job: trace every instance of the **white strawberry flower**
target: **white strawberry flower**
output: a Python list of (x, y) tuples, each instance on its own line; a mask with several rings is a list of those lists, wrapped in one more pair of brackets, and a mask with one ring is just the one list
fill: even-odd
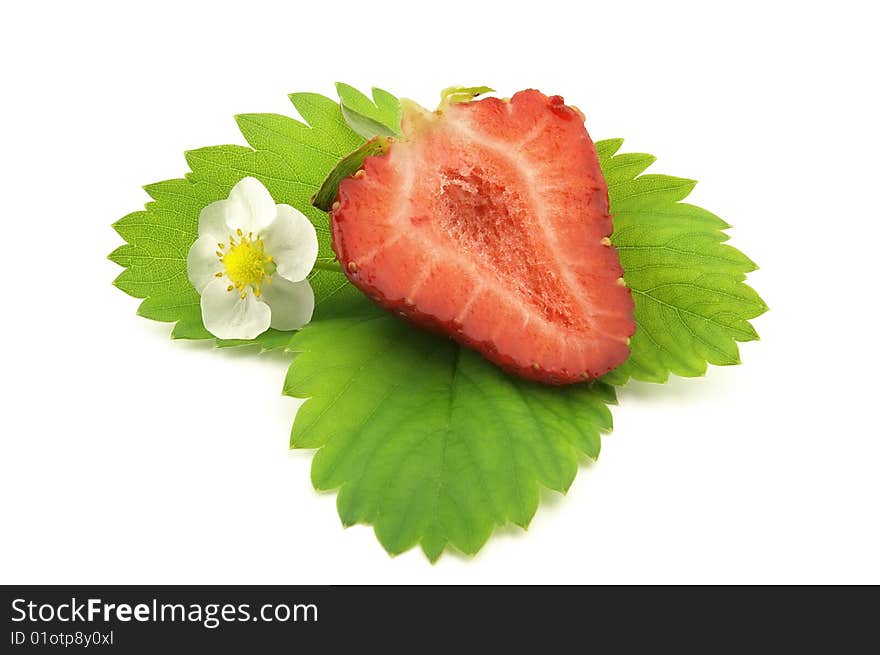
[(198, 228), (199, 236), (187, 254), (187, 270), (189, 279), (201, 296), (201, 308), (204, 325), (211, 334), (221, 339), (252, 339), (271, 327), (281, 330), (298, 330), (310, 321), (314, 308), (314, 294), (307, 277), (315, 263), (318, 251), (317, 235), (313, 226), (301, 212), (286, 204), (276, 204), (267, 189), (255, 178), (245, 177), (231, 190), (228, 199), (211, 203), (200, 212)]

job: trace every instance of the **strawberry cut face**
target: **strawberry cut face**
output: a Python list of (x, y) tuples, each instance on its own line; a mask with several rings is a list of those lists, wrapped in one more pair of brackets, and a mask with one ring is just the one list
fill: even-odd
[(559, 99), (533, 90), (520, 92), (507, 102), (493, 98), (447, 106), (432, 113), (411, 103), (404, 106), (403, 139), (393, 142), (384, 155), (365, 158), (363, 169), (341, 182), (331, 217), (333, 247), (349, 279), (373, 301), (419, 325), (443, 332), (514, 374), (552, 384), (566, 384), (599, 377), (629, 357), (628, 341), (635, 329), (631, 292), (622, 284), (620, 261), (608, 238), (612, 231), (607, 189), (593, 144), (584, 126), (582, 115)]

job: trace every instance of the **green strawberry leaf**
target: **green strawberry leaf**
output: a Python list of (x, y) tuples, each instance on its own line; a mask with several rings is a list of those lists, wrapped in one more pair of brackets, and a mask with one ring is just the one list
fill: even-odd
[(664, 382), (669, 374), (700, 375), (709, 363), (738, 363), (737, 342), (757, 337), (748, 322), (767, 308), (743, 280), (755, 264), (725, 243), (727, 224), (705, 210), (681, 202), (696, 183), (682, 178), (643, 174), (656, 158), (643, 154), (617, 154), (623, 140), (598, 141), (597, 148), (607, 180), (616, 229), (613, 240), (620, 252), (626, 280), (634, 292), (638, 330), (632, 341), (633, 357), (599, 382), (562, 388), (547, 387), (508, 376), (469, 349), (411, 327), (366, 303), (350, 315), (313, 323), (293, 338), (289, 349), (299, 354), (288, 371), (284, 393), (307, 400), (297, 414), (291, 434), (292, 448), (318, 448), (312, 467), (313, 484), (318, 490), (339, 489), (338, 508), (343, 524), (370, 523), (383, 546), (393, 555), (418, 545), (433, 562), (447, 546), (472, 555), (480, 549), (496, 526), (512, 523), (525, 527), (537, 509), (539, 486), (565, 492), (576, 474), (578, 455), (598, 456), (600, 433), (611, 429), (611, 417), (605, 404), (616, 401), (611, 384), (622, 384), (631, 378)]
[(653, 382), (666, 382), (670, 373), (688, 377), (704, 375), (708, 364), (731, 365), (740, 363), (737, 343), (759, 338), (749, 321), (768, 309), (755, 291), (744, 283), (746, 274), (758, 268), (749, 258), (725, 243), (729, 237), (724, 231), (729, 225), (709, 211), (682, 202), (697, 183), (688, 179), (643, 173), (656, 159), (651, 155), (638, 153), (616, 154), (623, 142), (622, 138), (597, 142), (596, 146), (608, 186), (611, 209), (614, 219), (614, 233), (611, 239), (620, 256), (625, 280), (633, 293), (637, 330), (632, 339), (630, 359), (602, 379), (610, 383), (622, 384), (631, 378)]
[[(239, 128), (250, 147), (231, 145), (202, 148), (185, 153), (191, 172), (183, 179), (168, 180), (144, 187), (152, 199), (143, 210), (126, 215), (113, 226), (126, 242), (108, 257), (124, 268), (113, 284), (130, 295), (143, 299), (138, 311), (140, 315), (155, 320), (175, 323), (171, 336), (186, 339), (212, 339), (202, 323), (198, 294), (188, 281), (186, 263), (188, 250), (197, 237), (199, 212), (209, 203), (227, 197), (232, 187), (245, 176), (257, 177), (269, 189), (276, 202), (290, 204), (304, 213), (315, 226), (319, 241), (318, 263), (310, 278), (316, 297), (315, 317), (331, 317), (345, 313), (348, 305), (361, 297), (339, 272), (330, 244), (328, 216), (311, 205), (311, 198), (338, 163), (364, 142), (345, 122), (340, 105), (329, 98), (309, 93), (294, 93), (289, 98), (306, 123), (278, 114), (243, 114), (236, 117)], [(220, 348), (256, 344), (262, 349), (284, 348), (292, 333), (270, 330), (251, 341), (215, 341)], [(388, 93), (377, 90), (373, 93), (385, 116), (398, 101)]]
[(377, 136), (392, 137), (400, 134), (401, 111), (399, 100), (391, 94), (379, 88), (372, 88), (372, 100), (355, 88), (343, 83), (337, 83), (336, 87), (340, 100), (342, 114), (349, 127), (360, 136), (368, 140)]
[(449, 546), (471, 555), (481, 548), (496, 527), (511, 523), (526, 528), (538, 507), (540, 486), (564, 493), (575, 478), (580, 457), (598, 457), (601, 433), (612, 430), (612, 418), (606, 404), (616, 402), (613, 388), (601, 382), (558, 388), (510, 377), (472, 351), (449, 340), (412, 327), (377, 308), (365, 298), (347, 317), (312, 322), (291, 339), (290, 350), (299, 353), (288, 371), (283, 393), (307, 400), (297, 412), (291, 435), (292, 448), (319, 448), (312, 465), (312, 482), (318, 490), (339, 489), (338, 508), (343, 524), (371, 523), (381, 544), (393, 555), (419, 545), (432, 562)]

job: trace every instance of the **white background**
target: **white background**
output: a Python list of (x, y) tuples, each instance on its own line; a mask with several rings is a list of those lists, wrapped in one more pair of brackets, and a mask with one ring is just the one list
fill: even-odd
[[(0, 36), (2, 68), (2, 239), (0, 243), (2, 451), (0, 457), (0, 582), (8, 583), (880, 582), (877, 302), (878, 202), (877, 21), (867, 2), (719, 3), (360, 2), (18, 3), (5, 7)], [(593, 138), (626, 137), (624, 150), (652, 152), (661, 158), (651, 170), (700, 179), (692, 198), (735, 225), (731, 240), (763, 267), (749, 278), (772, 309), (755, 323), (763, 340), (742, 347), (744, 364), (662, 386), (635, 384), (621, 392), (614, 433), (605, 439), (600, 461), (583, 469), (566, 498), (548, 493), (528, 532), (503, 528), (475, 559), (448, 554), (432, 567), (418, 550), (390, 559), (364, 525), (343, 530), (335, 512), (335, 494), (316, 494), (309, 483), (310, 454), (286, 449), (296, 402), (280, 396), (285, 357), (214, 351), (207, 345), (169, 341), (169, 327), (134, 316), (138, 302), (110, 286), (119, 269), (105, 257), (120, 241), (109, 225), (147, 200), (140, 185), (184, 174), (183, 149), (242, 141), (231, 115), (254, 111), (294, 113), (285, 96), (292, 91), (332, 92), (335, 79), (366, 89), (375, 84), (433, 106), (442, 87), (453, 84), (492, 84), (503, 96), (532, 85), (581, 107)]]

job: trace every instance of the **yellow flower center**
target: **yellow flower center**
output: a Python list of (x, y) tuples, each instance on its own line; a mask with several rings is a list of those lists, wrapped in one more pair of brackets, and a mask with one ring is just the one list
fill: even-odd
[(237, 231), (238, 241), (234, 236), (230, 237), (228, 247), (224, 244), (218, 244), (219, 249), (216, 254), (225, 269), (225, 273), (232, 283), (226, 290), (230, 291), (237, 290), (244, 299), (248, 287), (252, 288), (257, 297), (261, 297), (261, 286), (264, 282), (271, 283), (270, 277), (276, 268), (272, 257), (265, 254), (262, 239), (255, 239), (252, 232), (245, 236), (240, 229)]

